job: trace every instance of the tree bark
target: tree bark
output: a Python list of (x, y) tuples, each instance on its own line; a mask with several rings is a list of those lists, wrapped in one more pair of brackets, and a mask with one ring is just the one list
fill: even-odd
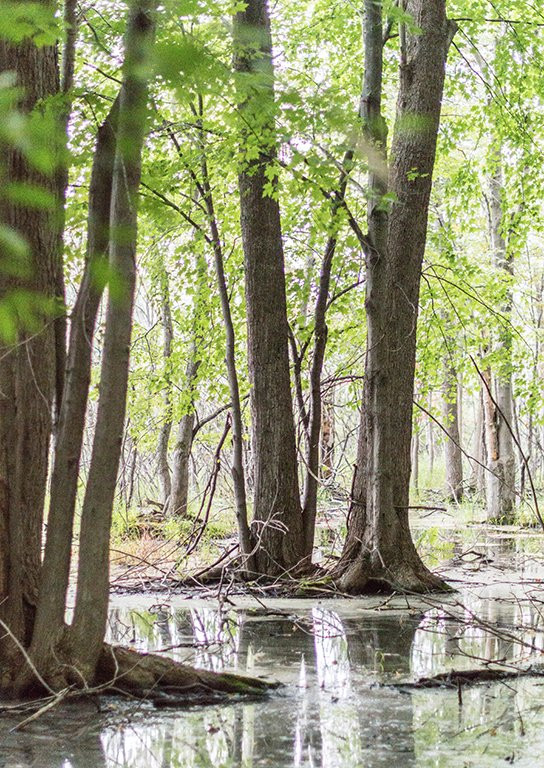
[[(501, 355), (496, 372), (488, 382), (488, 388), (484, 393), (486, 405), (486, 434), (488, 465), (490, 471), (486, 473), (486, 513), (489, 522), (512, 524), (515, 519), (515, 461), (514, 444), (511, 432), (513, 425), (513, 404), (511, 362), (512, 346), (512, 335), (509, 325), (501, 329), (495, 348)], [(489, 180), (489, 189), (490, 197), (489, 206), (490, 236), (495, 268), (510, 282), (513, 272), (513, 258), (507, 246), (503, 232), (504, 226), (502, 208), (502, 176), (501, 151), (499, 147), (492, 159), (495, 164), (494, 172)], [(505, 289), (505, 295), (501, 311), (506, 318), (511, 318), (512, 302), (512, 293), (509, 283)]]
[(314, 312), (314, 346), (310, 374), (310, 414), (308, 432), (306, 463), (306, 474), (302, 508), (306, 557), (311, 561), (313, 549), (317, 508), (317, 496), (319, 476), (320, 440), (323, 413), (321, 389), (321, 378), (325, 356), (328, 332), (326, 315), (329, 299), (329, 290), (333, 261), (338, 242), (337, 223), (338, 212), (345, 197), (349, 172), (354, 152), (349, 149), (344, 159), (338, 194), (332, 205), (331, 220), (333, 232), (328, 239), (320, 271), (318, 291)]
[[(365, 377), (365, 415), (367, 422), (367, 486), (365, 515), (359, 516), (364, 525), (358, 532), (359, 545), (357, 554), (344, 561), (340, 585), (343, 590), (356, 593), (377, 587), (418, 592), (445, 588), (445, 584), (424, 566), (414, 546), (409, 527), (410, 458), (417, 322), (421, 270), (426, 238), (428, 212), (447, 54), (454, 30), (446, 18), (444, 0), (408, 0), (406, 8), (420, 30), (420, 35), (405, 31), (401, 53), (400, 84), (388, 184), (384, 180), (384, 135), (380, 108), (382, 53), (382, 28), (381, 5), (368, 0), (365, 4), (365, 117), (374, 139), (369, 161), (375, 180), (369, 205), (369, 227), (367, 257), (367, 351)], [(393, 202), (388, 214), (383, 200), (384, 186), (392, 196)], [(376, 146), (381, 148), (376, 162), (372, 157)]]
[(165, 509), (169, 501), (172, 488), (170, 470), (168, 459), (168, 448), (172, 425), (171, 357), (172, 352), (173, 334), (168, 273), (164, 264), (161, 279), (161, 321), (163, 332), (163, 356), (165, 375), (165, 384), (163, 393), (164, 415), (164, 421), (160, 430), (157, 448), (157, 466), (159, 477), (160, 492), (161, 500)]
[[(28, 244), (29, 258), (27, 274), (23, 276), (23, 264), (19, 276), (2, 275), (0, 298), (8, 307), (18, 294), (27, 294), (39, 326), (31, 331), (13, 314), (16, 339), (13, 344), (1, 344), (0, 355), (0, 614), (16, 637), (26, 643), (30, 638), (38, 592), (43, 516), (55, 383), (55, 319), (42, 311), (40, 302), (55, 300), (58, 288), (59, 230), (56, 208), (45, 208), (11, 202), (8, 195), (3, 195), (0, 210), (2, 224), (17, 233)], [(18, 105), (21, 112), (28, 114), (60, 91), (56, 46), (37, 46), (28, 38), (15, 45), (3, 39), (0, 43), (0, 71), (15, 70), (17, 87), (23, 91)], [(44, 175), (31, 166), (17, 150), (3, 148), (2, 177), (7, 192), (8, 184), (33, 184), (59, 200), (58, 174)], [(55, 142), (58, 137), (48, 136), (49, 141)]]
[(224, 266), (223, 249), (216, 215), (207, 160), (204, 134), (202, 130), (201, 135), (202, 158), (201, 163), (203, 195), (207, 213), (214, 256), (214, 261), (220, 297), (223, 320), (225, 326), (226, 340), (225, 357), (231, 402), (233, 454), (232, 471), (237, 523), (240, 546), (240, 552), (243, 557), (246, 570), (250, 572), (254, 570), (253, 543), (249, 527), (246, 492), (243, 444), (243, 423), (237, 367), (236, 363), (235, 334), (230, 305), (229, 295)]
[(447, 434), (444, 444), (445, 456), (446, 483), (445, 492), (448, 499), (457, 503), (461, 502), (463, 495), (463, 473), (459, 423), (458, 384), (457, 373), (451, 361), (447, 359), (445, 363), (443, 395), (443, 421)]
[(194, 400), (194, 390), (200, 362), (198, 346), (196, 340), (193, 340), (185, 378), (187, 390), (191, 393), (191, 400), (187, 412), (181, 418), (179, 423), (173, 460), (173, 468), (171, 490), (167, 511), (169, 516), (183, 517), (187, 515), (187, 511), (189, 487), (189, 469), (195, 419)]
[[(304, 537), (298, 484), (293, 413), (288, 354), (288, 330), (281, 220), (276, 186), (272, 183), (272, 193), (265, 196), (270, 181), (266, 174), (267, 168), (273, 166), (276, 153), (273, 125), (274, 98), (272, 52), (268, 6), (266, 0), (249, 0), (245, 9), (236, 14), (234, 25), (235, 67), (238, 74), (237, 85), (245, 124), (251, 132), (251, 142), (257, 134), (268, 138), (259, 148), (258, 158), (247, 161), (239, 176), (241, 224), (245, 263), (249, 376), (251, 385), (252, 441), (255, 469), (253, 533), (258, 544), (255, 555), (256, 570), (261, 574), (274, 576), (296, 568), (304, 558)], [(246, 149), (247, 132), (242, 138), (242, 152)]]
[(89, 208), (87, 228), (87, 256), (82, 280), (71, 318), (71, 329), (66, 378), (54, 454), (46, 543), (40, 585), (40, 594), (30, 653), (36, 666), (41, 668), (54, 648), (64, 627), (65, 606), (70, 567), (73, 529), (80, 461), (91, 372), (93, 341), (97, 314), (104, 287), (103, 276), (107, 261), (111, 193), (119, 102), (117, 98), (98, 132), (89, 191)]
[(93, 679), (102, 646), (106, 627), (109, 585), (109, 545), (112, 510), (121, 448), (125, 414), (135, 281), (135, 261), (137, 237), (137, 200), (141, 171), (141, 159), (146, 127), (147, 99), (147, 75), (150, 51), (154, 34), (153, 16), (155, 12), (153, 0), (136, 0), (131, 4), (125, 39), (124, 76), (120, 99), (117, 143), (113, 179), (111, 217), (110, 268), (116, 276), (117, 290), (109, 294), (107, 311), (98, 408), (92, 455), (82, 511), (77, 591), (71, 638), (73, 662), (83, 679)]

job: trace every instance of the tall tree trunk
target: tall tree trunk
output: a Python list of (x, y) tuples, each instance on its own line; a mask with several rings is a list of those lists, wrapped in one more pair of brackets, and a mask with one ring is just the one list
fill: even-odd
[(82, 280), (71, 318), (70, 340), (64, 393), (57, 433), (51, 482), (47, 535), (41, 578), (40, 595), (31, 648), (34, 663), (40, 668), (46, 661), (64, 627), (65, 606), (70, 567), (73, 529), (80, 461), (91, 372), (93, 341), (97, 314), (105, 283), (99, 276), (107, 265), (110, 207), (119, 102), (117, 98), (98, 132), (89, 191), (89, 208), (87, 228), (87, 256)]
[[(20, 640), (29, 641), (38, 593), (43, 516), (55, 383), (55, 343), (54, 318), (40, 315), (39, 326), (31, 331), (19, 324), (13, 303), (14, 341), (12, 345), (2, 343), (0, 354), (0, 614)], [(19, 295), (26, 293), (39, 316), (39, 301), (55, 299), (58, 289), (59, 235), (58, 210), (13, 202), (5, 194), (0, 204), (0, 221), (28, 243), (29, 255), (28, 275), (17, 277), (3, 274), (0, 298), (6, 308)], [(45, 102), (60, 91), (56, 46), (37, 46), (28, 38), (16, 44), (0, 39), (0, 71), (15, 70), (17, 87), (21, 89), (19, 108), (24, 113), (31, 113), (38, 103)], [(17, 150), (3, 148), (2, 175), (5, 191), (8, 184), (35, 185), (59, 200), (58, 173), (46, 176), (30, 166)], [(58, 136), (47, 136), (54, 146)], [(44, 0), (43, 7), (52, 6)]]
[(457, 503), (462, 500), (463, 492), (463, 478), (462, 453), (460, 440), (459, 417), (458, 386), (457, 373), (451, 361), (447, 359), (445, 363), (443, 395), (443, 424), (447, 434), (444, 444), (445, 458), (446, 483), (445, 492), (448, 499)]
[(288, 328), (280, 209), (276, 194), (264, 196), (270, 181), (266, 174), (268, 166), (273, 164), (276, 151), (273, 135), (274, 81), (269, 13), (266, 0), (249, 0), (245, 9), (236, 15), (234, 24), (235, 70), (246, 77), (236, 80), (245, 123), (251, 131), (252, 142), (255, 134), (271, 137), (259, 150), (259, 157), (248, 162), (239, 174), (241, 224), (245, 263), (249, 375), (251, 386), (252, 438), (255, 468), (254, 513), (254, 535), (258, 543), (255, 558), (256, 571), (268, 575), (277, 575), (296, 567), (304, 557), (304, 537), (298, 484), (294, 426), (288, 352)]
[[(224, 265), (223, 247), (216, 215), (207, 159), (205, 134), (201, 126), (200, 141), (202, 156), (201, 163), (203, 199), (206, 209), (214, 257), (214, 261), (226, 338), (225, 358), (231, 403), (233, 452), (232, 473), (240, 551), (243, 557), (246, 570), (250, 572), (254, 570), (253, 543), (249, 527), (244, 462), (244, 432), (238, 375), (236, 362), (235, 333), (230, 304), (229, 294)], [(201, 97), (199, 101), (201, 121), (203, 117), (203, 101)]]
[(171, 478), (168, 457), (168, 449), (172, 423), (171, 359), (173, 338), (173, 329), (170, 300), (169, 281), (166, 265), (164, 265), (161, 277), (161, 321), (163, 332), (163, 355), (165, 378), (165, 383), (163, 393), (164, 421), (160, 430), (157, 448), (157, 467), (159, 476), (160, 494), (164, 509), (168, 503), (171, 493)]
[(121, 449), (126, 403), (135, 280), (135, 261), (137, 237), (137, 200), (141, 171), (141, 158), (146, 126), (147, 100), (147, 77), (150, 50), (154, 32), (154, 0), (135, 0), (131, 5), (125, 38), (124, 78), (120, 100), (117, 145), (113, 178), (111, 218), (110, 268), (118, 278), (118, 290), (110, 294), (108, 300), (98, 408), (92, 455), (82, 510), (77, 592), (71, 638), (74, 665), (84, 679), (92, 679), (102, 648), (106, 626), (109, 588), (109, 545), (112, 510)]
[(417, 592), (446, 587), (442, 580), (430, 573), (418, 556), (409, 529), (410, 457), (419, 287), (426, 237), (428, 213), (447, 54), (454, 29), (445, 16), (445, 0), (407, 0), (406, 9), (421, 32), (415, 35), (407, 29), (402, 34), (400, 82), (396, 121), (387, 189), (394, 201), (388, 214), (383, 204), (384, 180), (384, 134), (380, 103), (383, 44), (381, 4), (366, 0), (365, 5), (365, 118), (377, 146), (383, 148), (376, 162), (369, 151), (369, 163), (376, 179), (381, 175), (379, 197), (374, 194), (369, 202), (369, 226), (367, 256), (367, 349), (365, 379), (365, 415), (367, 422), (367, 493), (363, 527), (358, 531), (359, 547), (356, 555), (344, 563), (340, 585), (345, 591), (360, 592), (378, 585)]
[(483, 392), (481, 389), (477, 396), (475, 412), (475, 422), (471, 453), (474, 460), (472, 463), (472, 470), (470, 480), (470, 489), (484, 499), (485, 497), (485, 481), (486, 449), (485, 422), (483, 396)]
[(320, 441), (323, 411), (321, 389), (321, 378), (325, 356), (328, 332), (326, 315), (329, 299), (329, 290), (333, 261), (338, 241), (338, 227), (337, 216), (346, 192), (349, 171), (352, 164), (353, 151), (349, 150), (345, 155), (338, 193), (332, 205), (331, 220), (333, 232), (328, 239), (320, 271), (318, 291), (314, 313), (314, 346), (310, 374), (310, 410), (306, 462), (306, 474), (302, 509), (306, 557), (311, 560), (314, 540), (317, 509), (317, 496), (319, 475)]
[[(488, 465), (490, 471), (486, 473), (486, 502), (487, 518), (489, 522), (509, 524), (515, 521), (515, 461), (514, 444), (511, 432), (513, 428), (513, 402), (511, 365), (512, 343), (512, 334), (509, 325), (501, 329), (496, 349), (501, 355), (495, 374), (488, 383), (489, 388), (484, 394), (486, 402), (486, 430)], [(511, 318), (512, 298), (510, 283), (513, 272), (513, 257), (507, 246), (503, 233), (504, 225), (502, 207), (502, 175), (501, 152), (499, 147), (491, 160), (496, 164), (489, 182), (490, 199), (489, 204), (490, 235), (495, 267), (509, 282), (505, 289), (505, 295), (501, 311), (507, 318)]]

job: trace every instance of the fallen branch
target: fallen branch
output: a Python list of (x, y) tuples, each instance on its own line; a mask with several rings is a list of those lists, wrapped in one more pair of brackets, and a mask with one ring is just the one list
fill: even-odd
[(461, 685), (468, 685), (491, 682), (499, 682), (524, 677), (533, 676), (544, 677), (544, 664), (525, 669), (505, 670), (487, 668), (464, 670), (453, 670), (430, 677), (424, 677), (412, 682), (396, 683), (387, 683), (393, 687), (407, 689), (449, 688), (456, 689)]

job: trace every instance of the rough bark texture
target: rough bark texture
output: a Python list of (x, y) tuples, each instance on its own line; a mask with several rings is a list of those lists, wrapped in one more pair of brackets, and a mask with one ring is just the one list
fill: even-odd
[[(376, 586), (418, 592), (445, 587), (442, 581), (429, 572), (420, 560), (412, 540), (408, 521), (411, 441), (417, 319), (421, 270), (426, 238), (428, 212), (447, 53), (453, 30), (445, 17), (445, 0), (409, 0), (406, 7), (421, 31), (417, 36), (406, 30), (406, 41), (401, 54), (400, 85), (388, 188), (395, 201), (387, 215), (378, 195), (369, 201), (369, 243), (367, 255), (367, 350), (365, 380), (365, 397), (367, 428), (367, 494), (363, 528), (358, 531), (359, 547), (356, 556), (345, 564), (339, 585), (346, 591), (359, 592)], [(381, 6), (368, 0), (365, 4), (365, 53), (367, 120), (379, 143), (382, 40)], [(381, 169), (374, 163), (373, 171), (377, 177)]]
[[(515, 461), (514, 444), (511, 431), (513, 427), (513, 404), (511, 362), (512, 340), (510, 326), (501, 329), (500, 336), (495, 345), (495, 351), (499, 352), (501, 357), (496, 374), (488, 381), (488, 387), (484, 393), (486, 414), (486, 438), (488, 465), (490, 471), (486, 473), (486, 508), (488, 521), (507, 524), (514, 522), (515, 492)], [(504, 227), (502, 208), (502, 172), (499, 149), (493, 158), (496, 165), (494, 172), (489, 181), (489, 211), (491, 243), (495, 267), (509, 281), (513, 273), (513, 265), (512, 254), (508, 251), (503, 231)], [(512, 302), (511, 289), (509, 283), (506, 288), (501, 313), (508, 318), (511, 314)]]
[(447, 436), (444, 443), (445, 457), (446, 481), (445, 493), (447, 498), (455, 502), (460, 502), (463, 496), (463, 477), (462, 454), (460, 439), (458, 397), (458, 384), (456, 371), (450, 361), (446, 359), (443, 398), (443, 425), (447, 432)]
[[(294, 427), (288, 353), (288, 328), (286, 302), (284, 261), (279, 204), (275, 196), (264, 195), (267, 183), (266, 168), (274, 159), (275, 147), (273, 138), (260, 149), (259, 157), (246, 163), (239, 174), (242, 234), (245, 262), (245, 279), (248, 331), (248, 358), (251, 387), (252, 437), (255, 472), (253, 533), (258, 544), (255, 559), (256, 570), (265, 575), (276, 575), (296, 567), (303, 558), (304, 550), (302, 518), (298, 485)], [(266, 0), (249, 0), (245, 9), (236, 15), (234, 24), (235, 68), (238, 73), (239, 96), (245, 121), (257, 135), (273, 136), (273, 72), (269, 14)]]
[[(8, 303), (13, 296), (22, 291), (35, 295), (38, 327), (31, 330), (18, 324), (16, 344), (0, 347), (0, 614), (20, 640), (29, 641), (38, 591), (43, 515), (55, 380), (55, 338), (53, 317), (40, 313), (38, 301), (55, 298), (58, 285), (59, 231), (56, 210), (13, 203), (3, 195), (0, 211), (1, 224), (14, 230), (27, 242), (29, 249), (28, 275), (16, 277), (3, 274), (0, 299)], [(23, 112), (30, 113), (40, 101), (56, 94), (60, 88), (56, 47), (37, 47), (27, 39), (16, 45), (0, 39), (0, 71), (15, 70), (17, 86), (23, 90), (19, 106)], [(47, 177), (30, 167), (18, 152), (4, 149), (2, 173), (4, 184), (35, 184), (58, 198), (59, 194), (57, 173)]]
[(109, 542), (113, 502), (121, 449), (125, 413), (135, 280), (135, 262), (137, 235), (137, 199), (141, 170), (141, 156), (145, 133), (147, 106), (147, 84), (141, 72), (147, 72), (148, 55), (153, 35), (153, 0), (135, 0), (131, 7), (125, 39), (124, 77), (120, 100), (117, 144), (113, 178), (111, 217), (110, 267), (119, 283), (115, 292), (110, 291), (108, 300), (98, 408), (92, 455), (82, 511), (77, 592), (71, 638), (74, 663), (84, 679), (92, 679), (101, 649), (106, 626), (109, 588)]

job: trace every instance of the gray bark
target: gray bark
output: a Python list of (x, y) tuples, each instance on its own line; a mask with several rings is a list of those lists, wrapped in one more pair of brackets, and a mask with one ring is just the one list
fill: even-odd
[(168, 515), (179, 517), (184, 517), (187, 513), (189, 486), (189, 471), (191, 451), (193, 442), (193, 432), (195, 421), (194, 398), (194, 390), (200, 362), (197, 342), (193, 341), (185, 378), (187, 390), (191, 393), (191, 400), (188, 411), (182, 417), (179, 422), (173, 459), (173, 468), (170, 498), (167, 508)]
[(458, 383), (456, 370), (448, 358), (445, 363), (443, 397), (443, 424), (447, 434), (444, 444), (446, 479), (445, 493), (448, 499), (457, 503), (461, 502), (463, 495), (463, 477), (462, 454), (460, 438), (459, 418)]
[[(268, 138), (256, 159), (248, 162), (239, 175), (242, 238), (244, 251), (248, 338), (248, 354), (252, 417), (252, 447), (255, 465), (255, 480), (253, 533), (258, 544), (255, 559), (257, 572), (268, 575), (277, 575), (296, 567), (304, 557), (304, 539), (297, 473), (294, 425), (288, 354), (288, 327), (286, 301), (284, 261), (279, 203), (275, 197), (264, 196), (265, 185), (269, 182), (264, 172), (276, 154), (274, 139)], [(269, 12), (266, 0), (249, 0), (245, 9), (236, 15), (234, 24), (235, 68), (238, 73), (255, 74), (255, 79), (249, 87), (247, 78), (238, 81), (240, 102), (245, 124), (257, 135), (273, 138), (274, 80)]]
[(160, 312), (163, 332), (163, 357), (165, 369), (165, 384), (163, 394), (164, 420), (160, 430), (157, 448), (157, 468), (159, 476), (160, 495), (164, 508), (168, 503), (171, 493), (171, 478), (168, 457), (168, 448), (172, 425), (172, 401), (170, 359), (172, 354), (173, 328), (171, 313), (169, 283), (168, 273), (165, 266), (161, 278), (162, 283)]
[[(488, 383), (489, 391), (484, 392), (486, 403), (486, 435), (488, 466), (490, 471), (486, 473), (486, 509), (488, 521), (508, 524), (514, 522), (515, 512), (515, 483), (516, 477), (514, 444), (511, 432), (513, 428), (513, 405), (511, 359), (512, 340), (510, 327), (503, 327), (495, 346), (502, 356), (497, 370)], [(502, 208), (502, 178), (501, 153), (499, 148), (493, 158), (495, 169), (489, 180), (489, 212), (491, 245), (495, 267), (509, 280), (513, 274), (513, 258), (507, 247), (503, 231), (504, 227)], [(507, 286), (501, 313), (510, 319), (512, 304), (511, 287)]]
[[(382, 203), (384, 150), (371, 168), (382, 187), (371, 186), (367, 259), (367, 351), (365, 375), (365, 415), (367, 422), (367, 482), (366, 505), (357, 554), (346, 565), (340, 583), (346, 591), (359, 592), (377, 585), (419, 592), (446, 586), (424, 566), (416, 551), (409, 528), (410, 458), (417, 322), (421, 269), (426, 240), (427, 222), (447, 53), (454, 29), (446, 18), (444, 0), (409, 0), (405, 9), (412, 15), (422, 34), (414, 34), (406, 29), (401, 57), (400, 84), (387, 188), (395, 201), (387, 214)], [(365, 93), (374, 110), (367, 119), (377, 133), (378, 143), (383, 135), (380, 101), (381, 88), (382, 32), (381, 5), (368, 0), (365, 4), (365, 76), (369, 81)]]
[(244, 462), (244, 433), (238, 376), (236, 361), (235, 334), (230, 305), (229, 295), (224, 266), (223, 249), (215, 209), (208, 168), (204, 135), (202, 131), (201, 138), (202, 159), (201, 163), (203, 192), (214, 255), (214, 261), (220, 297), (223, 320), (225, 326), (226, 340), (225, 357), (231, 402), (233, 454), (232, 465), (232, 473), (240, 551), (244, 559), (244, 566), (248, 572), (254, 570), (253, 543), (249, 529)]

